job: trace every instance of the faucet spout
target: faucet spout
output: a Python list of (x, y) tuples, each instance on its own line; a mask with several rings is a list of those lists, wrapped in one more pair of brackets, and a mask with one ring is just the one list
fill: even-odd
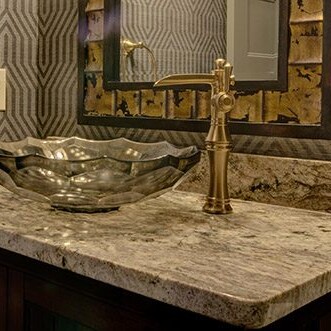
[(215, 63), (215, 70), (210, 74), (195, 74), (173, 75), (168, 76), (156, 82), (154, 86), (164, 86), (202, 84), (207, 84), (212, 87), (211, 100), (211, 119), (210, 128), (206, 138), (205, 145), (209, 156), (210, 176), (209, 190), (205, 203), (203, 207), (203, 211), (213, 214), (226, 214), (232, 212), (228, 191), (227, 174), (229, 154), (232, 148), (231, 138), (228, 127), (228, 114), (234, 107), (235, 99), (233, 94), (230, 90), (230, 85), (234, 85), (234, 76), (232, 75), (233, 67), (223, 59), (218, 59)]
[(177, 86), (180, 85), (194, 85), (201, 84), (199, 85), (205, 84), (213, 86), (215, 81), (215, 75), (211, 74), (174, 74), (162, 78), (155, 83), (154, 86), (157, 87)]

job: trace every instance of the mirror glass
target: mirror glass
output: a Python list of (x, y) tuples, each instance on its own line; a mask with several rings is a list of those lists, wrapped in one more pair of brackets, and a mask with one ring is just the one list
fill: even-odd
[[(305, 138), (330, 138), (331, 114), (330, 110), (331, 36), (330, 21), (322, 18), (330, 16), (331, 2), (326, 0), (308, 2), (283, 0), (244, 0), (251, 4), (248, 13), (259, 13), (256, 5), (261, 1), (262, 5), (277, 4), (278, 12), (269, 16), (269, 23), (274, 20), (278, 26), (278, 51), (277, 80), (251, 80), (236, 82), (236, 107), (230, 115), (230, 126), (232, 134), (277, 136)], [(79, 32), (79, 123), (96, 125), (121, 127), (200, 132), (208, 132), (209, 125), (210, 93), (199, 86), (188, 86), (177, 90), (173, 85), (162, 91), (153, 88), (153, 82), (123, 82), (119, 81), (121, 28), (121, 0), (81, 0), (79, 8), (80, 17)], [(271, 51), (267, 57), (273, 59), (273, 41), (258, 45), (251, 38), (247, 44), (250, 55), (268, 54), (267, 50)], [(263, 29), (251, 28), (257, 35), (264, 33)], [(227, 11), (231, 2), (237, 4), (243, 0), (228, 0)], [(87, 4), (101, 4), (92, 10)], [(262, 14), (246, 21), (259, 20)], [(238, 79), (238, 64), (235, 63), (235, 71)], [(203, 0), (190, 1), (194, 4)], [(169, 38), (169, 34), (165, 33), (165, 38)], [(217, 19), (212, 15), (210, 20)], [(153, 28), (147, 31), (152, 34)]]
[[(209, 72), (213, 67), (214, 60), (218, 57), (225, 57), (226, 53), (226, 0), (205, 0), (201, 1), (189, 0), (147, 0), (137, 1), (121, 0), (121, 63), (127, 64), (121, 66), (121, 81), (154, 81), (164, 76), (175, 73), (200, 73)], [(137, 48), (127, 52), (125, 47), (127, 39), (133, 42)]]
[(278, 76), (278, 52), (280, 40), (279, 37), (279, 0), (227, 0), (227, 59), (233, 64), (235, 72), (236, 80), (243, 81), (250, 81), (277, 80)]
[(120, 0), (120, 63), (119, 78), (120, 82), (151, 82), (170, 74), (179, 73), (208, 73), (213, 69), (215, 58), (226, 57), (234, 66), (236, 80), (277, 80), (279, 13), (279, 0), (142, 0), (138, 1)]

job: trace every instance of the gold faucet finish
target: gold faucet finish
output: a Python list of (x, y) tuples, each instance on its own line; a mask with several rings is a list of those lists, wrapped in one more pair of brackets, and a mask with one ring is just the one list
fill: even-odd
[(203, 211), (213, 214), (226, 214), (232, 212), (228, 191), (227, 172), (229, 155), (232, 148), (231, 138), (228, 127), (228, 114), (234, 107), (235, 99), (233, 94), (230, 90), (230, 86), (234, 84), (233, 66), (224, 59), (217, 59), (215, 62), (215, 70), (210, 74), (195, 74), (173, 75), (168, 76), (156, 82), (154, 86), (186, 85), (197, 84), (208, 84), (212, 86), (211, 101), (211, 125), (205, 143), (209, 158), (210, 170), (210, 182), (208, 195), (205, 203), (203, 207)]

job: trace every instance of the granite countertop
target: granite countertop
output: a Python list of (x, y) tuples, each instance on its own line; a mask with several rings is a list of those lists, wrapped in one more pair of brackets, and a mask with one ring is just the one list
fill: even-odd
[(156, 199), (122, 207), (117, 212), (91, 214), (69, 213), (55, 210), (45, 205), (22, 199), (0, 187), (0, 247), (74, 272), (104, 282), (180, 307), (233, 324), (254, 328), (262, 327), (280, 318), (301, 306), (331, 291), (331, 214), (308, 211), (243, 201), (233, 201), (234, 214), (225, 216), (208, 215), (201, 211), (203, 196), (185, 192), (170, 192)]

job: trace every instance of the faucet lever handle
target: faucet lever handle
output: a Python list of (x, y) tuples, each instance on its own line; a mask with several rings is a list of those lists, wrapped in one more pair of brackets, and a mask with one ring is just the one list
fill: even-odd
[(223, 80), (224, 92), (228, 93), (230, 90), (230, 86), (235, 84), (235, 79), (234, 75), (232, 75), (233, 70), (233, 66), (229, 63), (227, 62), (224, 66), (224, 73)]

